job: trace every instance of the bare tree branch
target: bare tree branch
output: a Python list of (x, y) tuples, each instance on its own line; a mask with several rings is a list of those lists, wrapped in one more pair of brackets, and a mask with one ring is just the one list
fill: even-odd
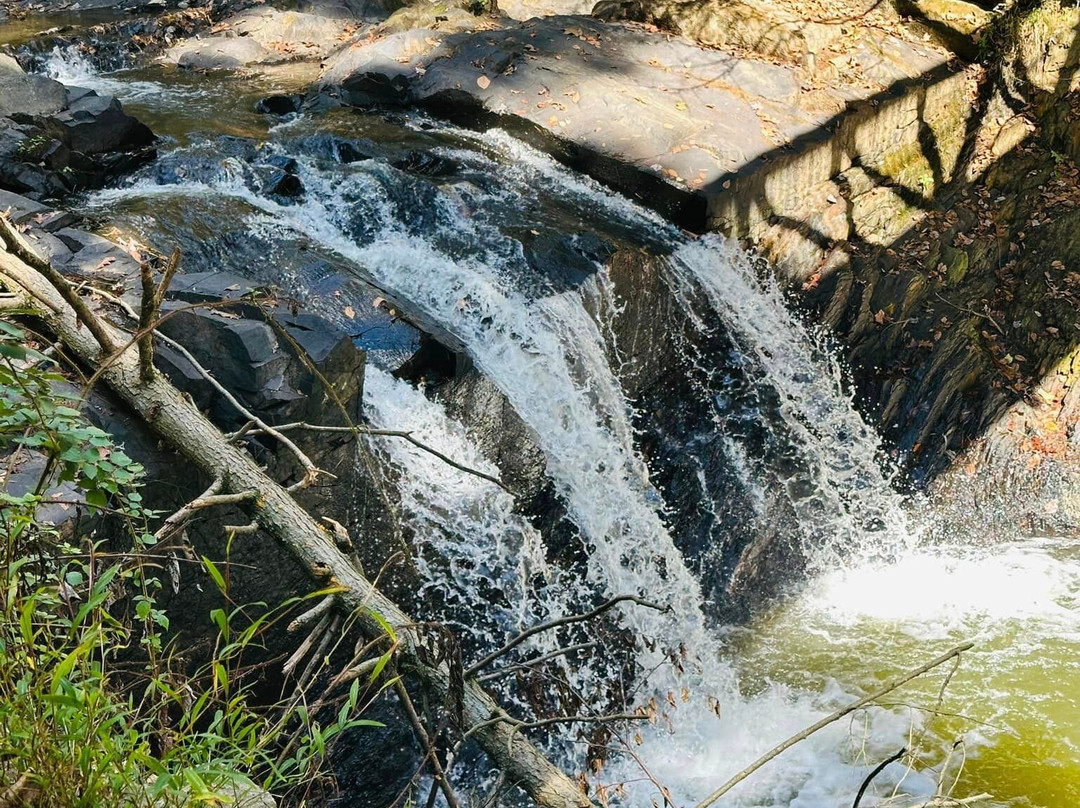
[[(356, 426), (333, 426), (315, 425), (304, 422), (295, 422), (274, 427), (279, 432), (301, 430), (330, 433), (349, 433), (361, 435), (401, 438), (422, 450), (431, 454), (447, 464), (459, 470), (486, 480), (509, 492), (508, 488), (498, 478), (457, 462), (430, 446), (418, 440), (408, 431)], [(248, 429), (245, 434), (250, 435), (262, 435), (263, 429)]]
[(499, 649), (489, 654), (466, 670), (465, 677), (472, 676), (495, 660), (504, 655), (530, 637), (542, 632), (566, 625), (590, 620), (609, 610), (620, 603), (629, 601), (643, 606), (661, 611), (666, 611), (670, 608), (647, 600), (639, 596), (630, 594), (624, 594), (613, 597), (593, 610), (583, 614), (563, 617), (541, 623), (522, 632)]
[(481, 682), (494, 680), (505, 677), (517, 670), (531, 670), (537, 665), (555, 658), (573, 653), (577, 651), (589, 649), (597, 646), (597, 642), (586, 642), (553, 651), (537, 658), (523, 661), (517, 664), (511, 665), (496, 671), (478, 676), (477, 680)]
[(395, 683), (394, 687), (405, 709), (416, 736), (421, 743), (430, 760), (441, 788), (450, 808), (459, 808), (459, 804), (436, 752), (433, 744), (422, 724), (403, 682), (399, 678)]

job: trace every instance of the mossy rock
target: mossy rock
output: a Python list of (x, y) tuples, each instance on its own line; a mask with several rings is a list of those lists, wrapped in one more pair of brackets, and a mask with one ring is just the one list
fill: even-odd
[(970, 258), (967, 252), (950, 246), (943, 246), (941, 256), (942, 261), (946, 266), (946, 278), (949, 285), (957, 285), (962, 282), (968, 272), (970, 264)]

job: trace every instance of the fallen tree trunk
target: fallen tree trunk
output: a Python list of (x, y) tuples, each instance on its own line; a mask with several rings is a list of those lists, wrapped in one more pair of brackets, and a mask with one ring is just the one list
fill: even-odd
[[(169, 444), (209, 476), (223, 482), (222, 493), (257, 492), (256, 496), (244, 503), (257, 526), (277, 540), (325, 584), (341, 586), (341, 605), (356, 612), (358, 629), (371, 639), (385, 634), (377, 615), (397, 630), (399, 641), (397, 660), (399, 669), (429, 687), (440, 699), (447, 700), (452, 686), (448, 666), (424, 664), (418, 651), (420, 639), (412, 628), (414, 621), (369, 582), (337, 547), (332, 536), (277, 483), (264, 474), (250, 455), (233, 444), (160, 373), (141, 373), (138, 353), (133, 346), (111, 359), (100, 378)], [(506, 714), (472, 678), (464, 682), (461, 731), (471, 733), (497, 766), (544, 808), (586, 808), (593, 805), (575, 782), (553, 764), (508, 721), (492, 721)], [(105, 344), (125, 345), (130, 337), (87, 310), (77, 313), (65, 298), (74, 290), (57, 288), (57, 282), (4, 248), (0, 239), (0, 280), (32, 310), (80, 361), (98, 369), (106, 358), (95, 334), (102, 330)]]

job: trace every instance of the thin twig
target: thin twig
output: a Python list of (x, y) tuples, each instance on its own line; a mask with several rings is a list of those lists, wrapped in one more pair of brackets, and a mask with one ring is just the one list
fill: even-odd
[(982, 793), (977, 795), (964, 798), (936, 797), (928, 801), (911, 806), (909, 808), (964, 808), (968, 806), (993, 799), (992, 795), (988, 793)]
[(296, 650), (288, 659), (284, 664), (282, 670), (283, 676), (287, 678), (308, 653), (311, 648), (327, 629), (330, 622), (331, 615), (327, 613), (321, 619), (314, 628)]
[(499, 649), (489, 654), (466, 670), (465, 677), (472, 676), (496, 659), (504, 655), (530, 637), (542, 632), (565, 625), (591, 620), (620, 603), (628, 601), (660, 611), (667, 611), (669, 607), (660, 605), (636, 595), (626, 594), (613, 597), (601, 605), (584, 614), (557, 618), (534, 626), (522, 632)]
[(152, 324), (156, 321), (157, 301), (157, 291), (150, 266), (145, 262), (140, 264), (140, 276), (142, 288), (142, 294), (139, 318), (139, 330), (143, 335), (138, 342), (138, 348), (140, 364), (140, 379), (144, 382), (150, 381), (154, 376), (153, 333)]
[(333, 606), (335, 599), (332, 595), (324, 598), (312, 608), (297, 617), (290, 622), (287, 627), (287, 631), (291, 633), (308, 624), (322, 615)]
[(341, 615), (334, 615), (306, 667), (299, 677), (297, 686), (298, 690), (304, 690), (309, 682), (316, 673), (325, 656), (330, 643), (337, 633), (341, 623)]
[[(511, 492), (497, 477), (459, 463), (439, 451), (415, 438), (409, 431), (356, 426), (338, 426), (316, 425), (303, 422), (295, 422), (274, 427), (277, 432), (300, 430), (330, 433), (349, 433), (359, 435), (401, 438), (420, 449), (436, 457), (447, 464), (461, 471), (491, 482), (506, 491)], [(248, 429), (244, 434), (252, 436), (263, 434), (263, 429)], [(237, 432), (235, 437), (241, 436)]]
[(267, 424), (248, 409), (223, 385), (179, 342), (158, 331), (152, 330), (166, 318), (161, 318), (151, 325), (143, 328), (140, 317), (128, 303), (121, 298), (100, 290), (95, 290), (102, 296), (118, 305), (131, 317), (140, 322), (139, 339), (154, 332), (160, 340), (181, 354), (206, 381), (212, 386), (243, 416), (252, 424), (258, 427), (259, 434), (270, 434), (289, 449), (304, 468), (305, 472), (300, 482), (286, 489), (292, 493), (310, 486), (319, 474), (329, 474), (318, 469), (299, 447), (275, 428)]
[(584, 650), (596, 647), (597, 642), (591, 641), (559, 649), (534, 659), (527, 660), (490, 673), (478, 676), (477, 680), (481, 682), (502, 678), (517, 670), (532, 670), (534, 666), (558, 657), (570, 654), (580, 650)]
[(737, 774), (699, 803), (694, 808), (707, 808), (732, 788), (787, 749), (834, 722), (889, 693), (916, 678), (941, 665), (973, 647), (973, 643), (968, 642), (956, 647), (944, 654), (893, 681), (880, 689), (848, 706), (829, 715), (799, 733), (784, 741)]
[(907, 747), (902, 747), (898, 752), (878, 764), (869, 774), (863, 782), (858, 792), (854, 802), (852, 808), (859, 808), (863, 796), (871, 783), (887, 766), (903, 757), (907, 751)]
[(215, 495), (219, 493), (225, 482), (224, 477), (217, 477), (201, 495), (183, 506), (165, 520), (154, 536), (156, 543), (160, 543), (182, 528), (187, 521), (196, 510), (193, 506), (196, 502)]
[(574, 716), (566, 715), (528, 721), (523, 721), (504, 714), (484, 722), (475, 725), (462, 737), (467, 737), (480, 729), (500, 723), (510, 723), (516, 730), (531, 729), (560, 724), (603, 724), (618, 721), (634, 721), (649, 720), (649, 716), (641, 713), (618, 713), (614, 714), (591, 716)]
[(176, 247), (166, 265), (163, 276), (154, 296), (156, 309), (160, 309), (173, 278), (180, 265), (181, 253), (179, 247)]
[(435, 751), (434, 747), (419, 717), (403, 683), (399, 678), (394, 685), (396, 691), (404, 706), (410, 722), (415, 732), (430, 760), (441, 788), (450, 808), (460, 808), (457, 799)]

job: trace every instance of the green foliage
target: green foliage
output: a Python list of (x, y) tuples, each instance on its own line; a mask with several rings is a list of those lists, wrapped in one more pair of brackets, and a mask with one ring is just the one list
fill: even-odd
[[(108, 434), (88, 423), (48, 357), (28, 347), (24, 331), (0, 320), (0, 450), (6, 470), (0, 485), (0, 533), (5, 551), (0, 568), (0, 788), (21, 781), (38, 806), (161, 806), (228, 803), (254, 785), (278, 794), (304, 789), (317, 779), (329, 743), (347, 728), (372, 724), (356, 718), (363, 694), (354, 685), (331, 721), (324, 723), (291, 705), (255, 705), (244, 682), (243, 653), (258, 644), (263, 631), (299, 601), (295, 599), (272, 610), (254, 606), (216, 609), (209, 615), (220, 636), (211, 660), (193, 677), (184, 676), (168, 654), (169, 619), (154, 597), (160, 586), (147, 561), (154, 540), (138, 488), (144, 470), (115, 445)], [(94, 514), (117, 521), (131, 538), (131, 552), (109, 552), (86, 536), (64, 536), (41, 519), (42, 507), (53, 502), (56, 490), (76, 489)], [(33, 489), (18, 495), (7, 490), (12, 469), (31, 453), (44, 459), (44, 467)], [(227, 574), (207, 558), (202, 566), (230, 604)]]

